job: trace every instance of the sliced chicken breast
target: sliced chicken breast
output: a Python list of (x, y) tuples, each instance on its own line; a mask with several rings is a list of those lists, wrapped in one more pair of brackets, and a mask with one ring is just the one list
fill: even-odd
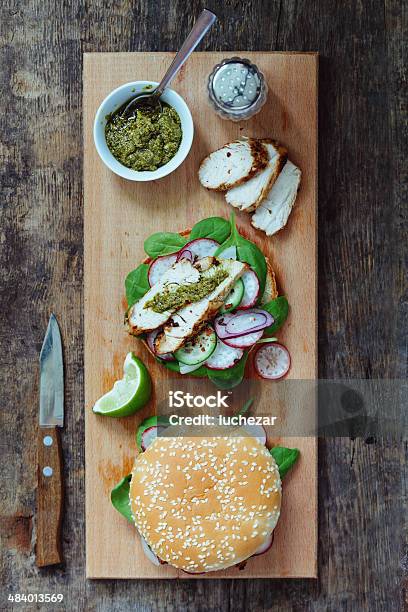
[(276, 142), (269, 139), (264, 139), (260, 142), (267, 148), (269, 158), (267, 166), (246, 182), (228, 190), (225, 196), (227, 203), (241, 210), (248, 212), (255, 210), (265, 198), (278, 177), (287, 159), (287, 151)]
[(207, 270), (209, 270), (214, 263), (215, 259), (213, 256), (205, 256), (198, 260), (197, 261), (194, 265), (200, 272), (204, 272)]
[(173, 352), (183, 345), (186, 340), (197, 333), (205, 322), (214, 317), (223, 304), (232, 287), (236, 281), (248, 268), (247, 264), (238, 261), (230, 260), (223, 260), (222, 265), (224, 269), (228, 272), (228, 277), (223, 280), (208, 296), (196, 302), (192, 303), (177, 311), (169, 320), (165, 326), (162, 333), (157, 336), (155, 343), (155, 350), (158, 355)]
[(278, 178), (261, 204), (257, 209), (252, 217), (251, 223), (255, 228), (263, 230), (269, 236), (273, 235), (286, 225), (289, 216), (295, 202), (301, 178), (301, 170), (288, 160)]
[(153, 330), (165, 324), (176, 309), (159, 313), (150, 308), (145, 307), (146, 303), (167, 288), (173, 284), (186, 284), (196, 282), (200, 279), (200, 271), (187, 260), (183, 259), (177, 262), (168, 270), (163, 275), (160, 281), (153, 286), (137, 303), (132, 306), (128, 314), (128, 318), (129, 330), (131, 334), (136, 335)]
[(202, 185), (208, 189), (219, 191), (224, 191), (247, 181), (253, 176), (267, 166), (268, 162), (268, 152), (264, 145), (256, 139), (248, 138), (250, 139), (240, 140), (230, 143), (215, 151), (203, 160), (199, 169), (199, 179)]

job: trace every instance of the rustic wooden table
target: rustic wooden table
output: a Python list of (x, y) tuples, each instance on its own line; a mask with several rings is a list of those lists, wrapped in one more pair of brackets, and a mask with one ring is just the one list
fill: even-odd
[[(2, 540), (2, 587), (0, 609), (52, 609), (7, 602), (8, 593), (63, 593), (65, 603), (57, 609), (110, 611), (141, 610), (396, 610), (408, 605), (406, 517), (407, 487), (406, 473), (407, 443), (382, 438), (322, 440), (320, 444), (319, 581), (85, 581), (84, 572), (83, 289), (81, 81), (83, 51), (176, 50), (204, 3), (158, 0), (111, 2), (101, 0), (58, 2), (47, 0), (22, 3), (11, 0), (1, 8), (1, 88), (2, 112), (0, 123), (2, 197), (1, 202), (1, 328), (2, 484), (0, 525)], [(319, 258), (319, 377), (399, 378), (406, 376), (407, 287), (405, 274), (407, 235), (404, 147), (407, 141), (406, 74), (403, 64), (407, 26), (400, 1), (260, 0), (208, 2), (220, 20), (200, 48), (226, 51), (231, 49), (320, 51)], [(66, 498), (63, 530), (65, 566), (39, 571), (34, 565), (35, 449), (38, 402), (38, 356), (50, 311), (58, 315), (64, 339), (66, 367), (66, 427), (62, 436), (66, 469)]]

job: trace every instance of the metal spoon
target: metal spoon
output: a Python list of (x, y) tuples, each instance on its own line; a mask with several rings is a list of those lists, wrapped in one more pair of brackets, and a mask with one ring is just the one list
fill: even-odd
[(161, 111), (162, 107), (160, 99), (163, 92), (173, 79), (182, 66), (216, 20), (217, 18), (215, 14), (205, 8), (199, 16), (195, 24), (174, 59), (160, 83), (153, 91), (146, 93), (145, 92), (137, 94), (118, 109), (117, 113), (127, 118), (135, 114), (136, 110), (142, 107), (144, 108), (149, 107), (153, 109), (157, 108)]

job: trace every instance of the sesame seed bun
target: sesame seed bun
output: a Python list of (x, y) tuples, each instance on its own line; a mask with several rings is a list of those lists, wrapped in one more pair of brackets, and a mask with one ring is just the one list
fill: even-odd
[(214, 437), (159, 437), (135, 460), (130, 487), (130, 502), (135, 525), (157, 557), (175, 567), (191, 573), (202, 573), (224, 569), (237, 564), (251, 557), (273, 532), (279, 517), (281, 502), (281, 483), (277, 466), (269, 451), (259, 441), (240, 430), (239, 435)]

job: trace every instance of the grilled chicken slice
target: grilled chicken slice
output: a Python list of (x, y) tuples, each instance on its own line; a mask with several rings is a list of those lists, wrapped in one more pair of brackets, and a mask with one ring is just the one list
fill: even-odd
[(203, 160), (199, 169), (199, 179), (202, 185), (208, 189), (219, 191), (224, 191), (243, 183), (267, 166), (268, 162), (268, 151), (260, 141), (250, 138), (243, 140), (239, 140), (230, 143), (215, 151)]
[(238, 261), (230, 260), (223, 260), (221, 265), (228, 273), (228, 277), (223, 280), (209, 295), (196, 302), (190, 304), (177, 311), (169, 320), (165, 326), (162, 333), (157, 336), (155, 342), (155, 350), (158, 355), (173, 352), (183, 345), (188, 338), (197, 334), (205, 322), (214, 317), (223, 304), (232, 287), (236, 281), (248, 268), (247, 264)]
[(248, 212), (255, 210), (265, 198), (278, 177), (287, 159), (287, 151), (275, 141), (268, 139), (264, 139), (260, 142), (267, 148), (269, 159), (268, 164), (263, 170), (259, 172), (248, 181), (227, 191), (225, 196), (227, 203), (241, 210)]
[(214, 264), (215, 258), (212, 256), (206, 256), (196, 261), (194, 265), (200, 272), (204, 272), (210, 269), (213, 264)]
[(179, 284), (181, 285), (196, 282), (200, 279), (200, 270), (186, 259), (182, 259), (181, 261), (177, 262), (168, 270), (164, 273), (160, 281), (153, 286), (138, 302), (131, 307), (128, 314), (128, 318), (129, 330), (131, 334), (136, 335), (153, 330), (165, 324), (176, 309), (170, 310), (160, 313), (156, 312), (151, 308), (145, 308), (146, 303), (167, 288), (173, 284)]
[(264, 200), (255, 212), (252, 218), (251, 222), (254, 227), (262, 230), (269, 236), (273, 235), (286, 225), (289, 216), (295, 202), (301, 178), (301, 170), (288, 160), (278, 178)]

